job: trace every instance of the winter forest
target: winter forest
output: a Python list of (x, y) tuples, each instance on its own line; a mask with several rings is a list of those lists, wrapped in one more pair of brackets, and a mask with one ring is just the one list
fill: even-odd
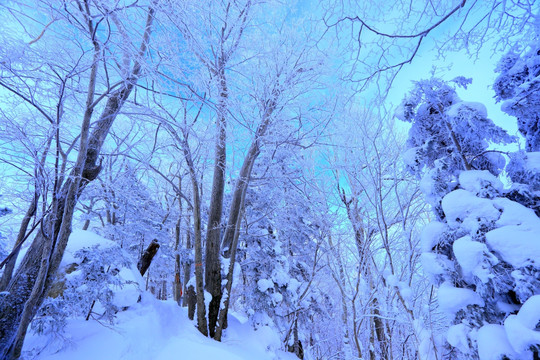
[(110, 359), (325, 360), (329, 359), (540, 360), (540, 5), (532, 0), (0, 0), (0, 359)]

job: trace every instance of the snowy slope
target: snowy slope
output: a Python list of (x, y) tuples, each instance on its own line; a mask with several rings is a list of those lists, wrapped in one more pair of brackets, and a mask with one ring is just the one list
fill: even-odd
[(26, 359), (55, 360), (105, 360), (109, 359), (144, 360), (163, 360), (174, 359), (193, 360), (208, 359), (233, 360), (250, 359), (271, 360), (275, 359), (292, 360), (297, 359), (294, 355), (277, 350), (279, 346), (279, 337), (268, 328), (263, 328), (255, 332), (248, 323), (243, 323), (234, 316), (230, 317), (224, 340), (220, 343), (202, 336), (196, 329), (193, 322), (188, 319), (186, 308), (179, 307), (174, 301), (159, 301), (146, 292), (141, 302), (126, 311), (119, 313), (115, 326), (110, 326), (93, 320), (87, 321), (80, 319), (69, 321), (66, 330), (66, 339), (52, 341), (43, 336), (29, 334), (25, 343)]
[[(129, 306), (128, 310), (117, 312), (113, 326), (106, 321), (84, 320), (84, 315), (68, 319), (65, 331), (61, 336), (38, 335), (29, 330), (23, 351), (23, 359), (56, 360), (119, 360), (166, 360), (170, 359), (195, 360), (213, 359), (222, 360), (273, 360), (277, 359), (290, 360), (297, 359), (294, 355), (278, 350), (281, 345), (279, 335), (268, 327), (261, 327), (257, 331), (243, 318), (230, 312), (229, 319), (229, 327), (225, 330), (222, 344), (201, 335), (195, 327), (195, 322), (188, 320), (187, 309), (180, 307), (173, 301), (160, 301), (148, 292), (143, 292), (139, 289), (144, 287), (144, 283), (136, 268), (120, 267), (119, 277), (132, 282), (121, 287), (114, 287), (114, 301), (120, 307)], [(72, 233), (62, 262), (61, 271), (71, 264), (81, 262), (75, 254), (82, 249), (109, 249), (119, 245), (91, 232), (78, 230)], [(88, 304), (82, 302), (79, 306), (87, 308)], [(140, 303), (136, 300), (142, 292), (142, 297)], [(77, 270), (66, 277), (73, 277)]]

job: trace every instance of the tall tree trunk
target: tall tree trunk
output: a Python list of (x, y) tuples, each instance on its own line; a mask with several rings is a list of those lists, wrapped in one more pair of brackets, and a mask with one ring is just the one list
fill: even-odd
[(271, 117), (276, 107), (277, 94), (273, 99), (267, 101), (265, 111), (260, 124), (256, 130), (255, 135), (241, 168), (238, 180), (235, 187), (227, 224), (223, 238), (222, 249), (223, 247), (223, 255), (228, 258), (232, 249), (232, 244), (236, 228), (243, 204), (242, 200), (245, 196), (250, 179), (253, 166), (260, 152), (261, 142), (261, 138), (265, 135), (270, 123)]
[(216, 141), (214, 171), (206, 240), (206, 254), (205, 275), (206, 289), (212, 296), (209, 306), (208, 320), (209, 324), (209, 333), (211, 337), (214, 337), (222, 295), (220, 250), (221, 236), (221, 224), (225, 178), (226, 158), (226, 113), (228, 93), (223, 58), (219, 61), (219, 70), (218, 68), (220, 98), (218, 107), (217, 126), (218, 133)]
[(208, 329), (206, 317), (206, 310), (204, 298), (203, 267), (202, 269), (202, 247), (201, 224), (201, 214), (199, 192), (198, 185), (193, 168), (192, 181), (193, 186), (194, 224), (195, 246), (195, 267), (196, 287), (197, 309), (197, 315), (198, 329), (203, 335), (208, 336)]
[[(178, 217), (175, 229), (175, 271), (173, 285), (173, 297), (174, 301), (180, 305), (181, 298), (182, 294), (182, 283), (180, 279), (180, 274), (181, 264), (179, 251), (181, 242), (181, 225), (183, 213), (182, 199), (179, 193), (178, 195), (179, 207), (179, 217)], [(181, 178), (179, 175), (178, 180), (179, 191), (182, 191), (182, 183)]]

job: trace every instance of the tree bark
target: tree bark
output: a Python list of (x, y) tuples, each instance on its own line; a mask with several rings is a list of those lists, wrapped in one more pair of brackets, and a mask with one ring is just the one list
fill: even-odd
[[(240, 213), (237, 219), (237, 223), (235, 226), (235, 231), (231, 248), (230, 259), (227, 277), (227, 281), (225, 289), (225, 296), (223, 308), (219, 309), (219, 316), (214, 339), (221, 342), (222, 332), (226, 326), (227, 322), (228, 310), (230, 303), (230, 299), (231, 295), (235, 262), (236, 256), (236, 252), (239, 234), (240, 226), (241, 214), (244, 208), (245, 192), (244, 193), (240, 200)], [(251, 169), (248, 170), (251, 172)]]
[(142, 255), (138, 262), (137, 267), (140, 272), (141, 276), (144, 276), (150, 265), (160, 246), (157, 240), (158, 239), (154, 239), (148, 246)]
[(190, 320), (193, 320), (194, 318), (197, 300), (195, 290), (193, 286), (194, 285), (189, 285), (186, 292), (186, 299), (188, 310), (188, 316)]
[(39, 197), (38, 191), (36, 191), (29, 207), (22, 221), (12, 253), (13, 253), (12, 257), (8, 261), (5, 266), (3, 274), (0, 280), (0, 292), (6, 289), (12, 277), (13, 272), (20, 249), (20, 246), (24, 238), (25, 238), (28, 226), (37, 209), (37, 205)]
[(214, 337), (222, 295), (220, 250), (221, 236), (221, 222), (223, 207), (223, 200), (225, 180), (226, 156), (226, 111), (228, 94), (226, 78), (225, 76), (224, 59), (220, 57), (219, 64), (220, 68), (218, 69), (220, 98), (218, 109), (217, 125), (218, 135), (216, 140), (214, 172), (206, 239), (206, 254), (205, 275), (206, 289), (212, 296), (209, 306), (208, 320), (209, 324), (209, 333), (210, 337)]
[[(185, 294), (182, 306), (185, 307), (189, 305), (188, 302), (189, 301), (188, 296), (188, 289), (187, 287), (191, 277), (191, 263), (192, 263), (191, 259), (184, 259), (184, 294)], [(193, 247), (191, 241), (191, 235), (190, 231), (186, 229), (186, 249), (191, 250)], [(191, 220), (187, 220), (188, 228), (189, 229), (190, 221)], [(188, 311), (189, 313), (189, 308)]]

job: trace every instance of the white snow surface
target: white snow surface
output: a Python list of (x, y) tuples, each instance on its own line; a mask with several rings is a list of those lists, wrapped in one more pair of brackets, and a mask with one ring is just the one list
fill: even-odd
[[(540, 233), (540, 220), (531, 209), (505, 198), (499, 198), (489, 199), (477, 197), (475, 193), (462, 189), (458, 189), (446, 195), (442, 201), (442, 207), (447, 219), (450, 228), (461, 228), (470, 233), (475, 233), (481, 224), (495, 224), (497, 228), (486, 233), (487, 250), (498, 253), (503, 260), (516, 267), (522, 267), (531, 263), (540, 264), (540, 243), (537, 238)], [(486, 281), (487, 273), (483, 272), (480, 260), (482, 253), (493, 259), (483, 246), (470, 241), (466, 243), (464, 239), (460, 244), (458, 239), (458, 243), (454, 248), (458, 261), (466, 273), (477, 275), (482, 281)], [(436, 242), (436, 231), (428, 229), (427, 235), (422, 237), (422, 247), (425, 252), (428, 245)], [(468, 179), (466, 175), (464, 183), (472, 189), (474, 186), (468, 183)], [(469, 177), (477, 179), (481, 178), (473, 174)], [(441, 226), (435, 225), (434, 230)], [(482, 172), (475, 172), (477, 175)]]
[(470, 236), (466, 236), (456, 240), (453, 244), (453, 252), (461, 268), (465, 278), (470, 278), (474, 275), (478, 277), (483, 283), (487, 283), (490, 277), (492, 277), (489, 264), (486, 260), (489, 259), (494, 265), (498, 262), (497, 258), (491, 254), (485, 244), (472, 240)]
[(436, 221), (432, 221), (423, 228), (421, 235), (421, 248), (423, 252), (430, 252), (433, 248), (433, 247), (439, 243), (442, 236), (447, 230), (447, 225), (441, 222)]
[(465, 353), (468, 353), (470, 350), (468, 340), (468, 334), (470, 331), (470, 327), (462, 323), (456, 325), (450, 326), (447, 332), (447, 340), (450, 345), (456, 348)]
[(264, 292), (265, 292), (269, 289), (273, 289), (274, 288), (274, 284), (272, 280), (266, 279), (259, 279), (257, 283), (259, 291)]
[(479, 228), (481, 222), (486, 222), (495, 221), (500, 217), (500, 212), (493, 205), (491, 200), (477, 197), (475, 194), (463, 189), (458, 189), (447, 194), (442, 201), (442, 207), (444, 212), (447, 217), (448, 224), (452, 228), (462, 227), (472, 233), (476, 232)]
[(532, 210), (527, 208), (520, 204), (504, 198), (493, 199), (493, 203), (502, 213), (496, 224), (500, 227), (486, 233), (486, 241), (489, 247), (494, 251), (498, 252), (505, 261), (516, 267), (522, 267), (532, 261), (536, 264), (540, 264), (540, 242), (537, 240), (540, 233), (540, 219), (536, 216)]
[(451, 265), (452, 265), (450, 261), (446, 256), (429, 252), (425, 252), (421, 254), (420, 259), (424, 273), (429, 276), (435, 276), (440, 275), (445, 273), (446, 269), (452, 268)]
[(451, 117), (458, 117), (462, 113), (468, 113), (472, 112), (476, 113), (483, 118), (487, 118), (487, 109), (484, 104), (477, 102), (471, 102), (461, 101), (448, 108), (446, 114)]
[(540, 343), (540, 332), (536, 331), (536, 327), (540, 320), (540, 295), (536, 295), (529, 298), (522, 306), (517, 315), (511, 315), (504, 321), (504, 328), (509, 341), (512, 347), (520, 356), (520, 358), (526, 358), (526, 354), (530, 354), (529, 348)]
[[(279, 337), (271, 328), (264, 326), (255, 331), (249, 323), (240, 321), (241, 316), (230, 315), (228, 328), (221, 343), (205, 337), (198, 332), (194, 323), (187, 318), (187, 308), (180, 307), (173, 301), (159, 301), (148, 293), (144, 293), (141, 303), (136, 304), (128, 310), (117, 314), (117, 323), (111, 326), (81, 319), (68, 320), (64, 341), (57, 340), (52, 343), (48, 337), (29, 334), (25, 343), (26, 359), (53, 360), (94, 360), (98, 359), (109, 360), (168, 360), (172, 359), (195, 360), (209, 359), (230, 360), (279, 360), (292, 360), (297, 359), (294, 355), (278, 350), (280, 343)], [(33, 355), (27, 351), (33, 350)]]
[(477, 337), (478, 352), (480, 360), (500, 360), (504, 354), (511, 359), (518, 359), (517, 355), (512, 348), (508, 340), (504, 327), (502, 325), (488, 324), (481, 327), (478, 332)]
[(484, 302), (480, 295), (470, 289), (462, 288), (457, 288), (453, 286), (448, 282), (444, 282), (440, 287), (438, 291), (438, 301), (440, 309), (445, 313), (454, 314), (470, 305), (477, 305), (484, 306)]
[(534, 171), (540, 171), (540, 152), (527, 152), (526, 155), (526, 159), (525, 166), (527, 170)]
[(488, 186), (492, 187), (500, 193), (503, 189), (503, 183), (496, 177), (487, 170), (479, 171), (481, 170), (473, 170), (469, 171), (464, 171), (460, 173), (459, 178), (459, 182), (461, 187), (466, 190), (475, 193), (479, 193)]

